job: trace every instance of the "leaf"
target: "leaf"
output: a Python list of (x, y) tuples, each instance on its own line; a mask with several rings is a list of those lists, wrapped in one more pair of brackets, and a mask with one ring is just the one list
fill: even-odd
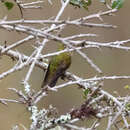
[(91, 5), (91, 0), (70, 0), (70, 4), (73, 4), (71, 5), (76, 6), (80, 8), (81, 7), (82, 7), (88, 10), (88, 6)]
[(8, 8), (6, 9), (11, 10), (13, 8), (14, 4), (11, 2), (4, 2), (4, 5)]
[(125, 89), (129, 89), (130, 91), (130, 85), (128, 85), (124, 86)]
[(127, 105), (125, 106), (128, 111), (130, 111), (130, 103), (127, 103), (129, 104), (125, 104)]
[(91, 0), (86, 0), (88, 1), (84, 0), (81, 0), (81, 6), (86, 9), (88, 10), (88, 6), (91, 5)]
[(122, 8), (123, 4), (124, 4), (124, 0), (117, 0), (113, 1), (112, 5), (112, 9), (117, 8), (118, 9)]
[(90, 90), (89, 89), (85, 89), (84, 94), (85, 99), (86, 97), (90, 92)]

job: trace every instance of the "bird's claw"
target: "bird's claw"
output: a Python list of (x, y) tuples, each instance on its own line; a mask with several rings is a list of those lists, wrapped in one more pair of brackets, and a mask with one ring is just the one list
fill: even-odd
[(61, 77), (62, 80), (65, 80), (66, 77), (64, 73)]

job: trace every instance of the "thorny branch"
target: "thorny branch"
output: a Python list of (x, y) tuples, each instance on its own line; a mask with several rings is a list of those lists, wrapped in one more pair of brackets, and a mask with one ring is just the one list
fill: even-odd
[[(63, 37), (59, 34), (69, 25), (76, 27), (87, 27), (110, 28), (116, 28), (115, 25), (100, 23), (91, 23), (86, 21), (97, 17), (102, 23), (103, 21), (102, 16), (106, 15), (110, 15), (118, 10), (117, 9), (107, 10), (109, 11), (100, 12), (87, 16), (80, 18), (72, 20), (60, 20), (60, 18), (64, 12), (70, 0), (67, 0), (64, 2), (61, 0), (62, 5), (54, 20), (53, 19), (41, 20), (24, 20), (26, 19), (12, 20), (8, 21), (6, 17), (0, 20), (0, 27), (6, 30), (13, 31), (13, 30), (27, 34), (28, 36), (8, 46), (4, 46), (0, 45), (0, 52), (1, 56), (6, 55), (10, 57), (14, 60), (19, 61), (13, 67), (4, 72), (0, 74), (0, 80), (13, 73), (26, 67), (29, 66), (29, 69), (22, 83), (24, 86), (24, 92), (18, 90), (14, 88), (8, 88), (17, 94), (20, 98), (20, 100), (8, 99), (4, 98), (0, 98), (0, 102), (6, 105), (9, 102), (26, 104), (27, 107), (31, 114), (32, 123), (29, 130), (36, 130), (40, 128), (45, 130), (52, 128), (59, 127), (67, 129), (80, 130), (94, 130), (101, 125), (101, 121), (104, 117), (108, 117), (108, 124), (106, 129), (110, 130), (112, 126), (117, 127), (118, 117), (121, 117), (121, 119), (124, 123), (124, 128), (130, 129), (130, 125), (128, 122), (127, 117), (130, 117), (130, 96), (128, 95), (125, 97), (116, 97), (104, 90), (103, 89), (103, 85), (99, 84), (105, 80), (130, 79), (130, 75), (118, 76), (99, 76), (86, 79), (77, 76), (70, 72), (66, 72), (65, 75), (69, 82), (55, 86), (52, 91), (48, 88), (39, 90), (38, 92), (34, 92), (31, 87), (29, 83), (33, 71), (35, 66), (39, 67), (44, 70), (46, 70), (48, 65), (46, 62), (47, 58), (53, 56), (58, 55), (65, 52), (69, 52), (73, 51), (79, 54), (93, 69), (99, 73), (102, 73), (102, 70), (81, 50), (85, 49), (94, 48), (100, 49), (107, 48), (112, 48), (120, 50), (129, 51), (130, 47), (125, 44), (130, 42), (130, 39), (105, 43), (100, 42), (88, 41), (84, 39), (87, 37), (94, 37), (98, 36), (97, 34), (83, 33), (76, 34), (71, 36)], [(87, 92), (84, 103), (78, 108), (74, 108), (70, 111), (64, 115), (61, 115), (58, 117), (55, 116), (56, 109), (51, 106), (47, 109), (38, 110), (37, 103), (43, 98), (48, 95), (50, 91), (58, 92), (59, 89), (75, 84), (79, 88), (85, 93)], [(67, 48), (61, 51), (58, 51), (42, 55), (44, 48), (49, 41), (58, 41), (67, 46)], [(19, 46), (22, 46), (22, 44), (33, 39), (37, 41), (35, 45), (34, 50), (30, 56), (26, 55), (14, 50)], [(93, 116), (98, 118), (92, 125), (90, 128), (80, 127), (74, 124), (74, 123), (78, 121), (90, 117), (88, 116)], [(41, 6), (36, 4), (44, 3), (42, 1), (38, 1), (30, 3), (22, 3), (22, 1), (15, 0), (21, 9), (37, 8), (41, 8)], [(33, 27), (32, 25), (37, 25), (39, 24), (44, 25), (44, 28), (39, 29), (35, 26)], [(41, 39), (42, 41), (41, 43), (36, 39)], [(77, 40), (78, 37), (81, 40)], [(50, 114), (52, 117), (51, 119)], [(49, 1), (52, 4), (50, 0)]]

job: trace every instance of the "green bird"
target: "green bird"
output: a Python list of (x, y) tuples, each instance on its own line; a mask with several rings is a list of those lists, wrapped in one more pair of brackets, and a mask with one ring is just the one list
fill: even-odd
[[(51, 88), (55, 86), (57, 82), (57, 81), (60, 77), (63, 78), (66, 70), (68, 69), (71, 64), (71, 53), (69, 52), (65, 52), (63, 53), (59, 53), (61, 54), (52, 57), (49, 63), (44, 79), (42, 83), (42, 87), (41, 85), (42, 88), (47, 85)], [(65, 48), (66, 47), (62, 44), (61, 43), (58, 50), (61, 51), (59, 50), (64, 50)]]

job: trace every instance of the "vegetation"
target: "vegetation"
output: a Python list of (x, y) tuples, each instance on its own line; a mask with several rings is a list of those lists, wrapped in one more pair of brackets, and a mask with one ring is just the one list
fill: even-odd
[[(66, 7), (78, 8), (80, 12), (84, 10), (87, 12), (91, 10), (91, 6), (95, 3), (91, 0), (60, 0), (60, 8), (56, 16), (52, 18), (39, 20), (36, 18), (28, 19), (24, 19), (25, 15), (24, 11), (29, 10), (32, 14), (31, 10), (35, 11), (35, 9), (40, 10), (43, 3), (43, 7), (46, 6), (42, 0), (33, 1), (28, 3), (20, 1), (7, 1), (3, 0), (0, 5), (6, 7), (8, 11), (11, 11), (16, 5), (21, 13), (20, 16), (21, 18), (17, 20), (7, 20), (7, 16), (0, 20), (0, 27), (6, 31), (10, 31), (16, 33), (20, 33), (25, 34), (23, 39), (21, 35), (21, 40), (7, 45), (8, 41), (7, 42), (5, 38), (5, 43), (0, 45), (1, 60), (4, 61), (6, 56), (11, 57), (10, 64), (13, 62), (15, 65), (6, 71), (2, 71), (0, 77), (1, 83), (8, 75), (12, 76), (13, 73), (19, 71), (19, 70), (24, 72), (24, 81), (22, 77), (20, 84), (23, 88), (16, 87), (8, 89), (18, 95), (16, 100), (8, 98), (0, 98), (0, 102), (6, 106), (10, 102), (21, 104), (24, 106), (31, 115), (31, 122), (28, 129), (28, 126), (21, 125), (24, 130), (45, 130), (49, 129), (56, 130), (93, 130), (100, 129), (103, 124), (102, 121), (107, 118), (107, 123), (103, 128), (107, 130), (116, 129), (130, 129), (130, 124), (128, 119), (130, 116), (130, 95), (121, 96), (119, 95), (114, 96), (114, 95), (104, 90), (104, 84), (105, 80), (109, 80), (126, 79), (130, 79), (130, 75), (116, 75), (108, 76), (104, 75), (102, 69), (83, 51), (87, 51), (90, 49), (94, 49), (101, 50), (108, 48), (108, 49), (129, 51), (130, 47), (125, 44), (130, 42), (130, 39), (120, 41), (108, 42), (88, 41), (86, 37), (97, 37), (98, 35), (94, 33), (84, 33), (80, 32), (80, 28), (88, 28), (88, 27), (100, 29), (101, 28), (108, 30), (110, 28), (114, 29), (117, 27), (115, 25), (102, 23), (104, 16), (111, 17), (114, 13), (119, 11), (123, 6), (124, 0), (99, 0), (99, 3), (104, 5), (106, 11), (102, 11), (82, 17), (77, 16), (77, 18), (72, 20), (68, 14), (67, 18), (61, 19), (61, 17), (64, 13), (66, 11)], [(64, 81), (64, 83), (53, 85), (53, 89), (50, 89), (49, 84), (42, 88), (39, 85), (35, 86), (39, 90), (35, 90), (32, 88), (33, 84), (31, 82), (32, 74), (35, 68), (39, 68), (43, 70), (47, 70), (48, 64), (48, 59), (53, 56), (54, 57), (58, 57), (61, 61), (61, 57), (64, 54), (68, 54), (71, 52), (77, 54), (87, 62), (90, 66), (96, 73), (93, 77), (87, 78), (83, 78), (74, 74), (73, 72), (65, 71), (64, 77), (60, 76)], [(57, 113), (58, 109), (50, 104), (48, 108), (39, 108), (38, 104), (41, 100), (46, 98), (52, 93), (59, 93), (59, 89), (68, 88), (73, 85), (78, 89), (82, 91), (83, 100), (79, 107), (68, 109), (68, 113), (61, 114)], [(24, 52), (18, 51), (18, 47), (22, 45), (25, 49), (25, 43), (28, 41), (32, 42), (29, 45), (33, 50), (30, 55), (25, 54)], [(70, 35), (68, 30), (69, 36), (64, 36), (63, 38), (63, 33), (67, 27), (72, 26), (79, 29), (79, 33), (77, 34)], [(47, 45), (51, 51), (53, 45), (56, 47), (58, 43), (62, 43), (66, 48), (50, 53), (45, 53)], [(86, 119), (92, 120), (91, 126), (80, 126), (75, 123), (82, 122)], [(19, 126), (15, 124), (12, 124), (13, 126), (12, 130), (20, 130)], [(55, 5), (58, 1), (54, 1), (48, 0), (48, 2), (51, 6)], [(88, 22), (91, 18), (93, 20), (98, 19), (100, 23), (96, 23)], [(127, 85), (123, 88), (130, 91), (129, 85)], [(90, 70), (83, 69), (86, 73)], [(27, 72), (23, 71), (26, 67)], [(53, 43), (52, 47), (49, 42)], [(41, 79), (45, 79), (42, 76)], [(79, 66), (79, 71), (81, 69)]]

